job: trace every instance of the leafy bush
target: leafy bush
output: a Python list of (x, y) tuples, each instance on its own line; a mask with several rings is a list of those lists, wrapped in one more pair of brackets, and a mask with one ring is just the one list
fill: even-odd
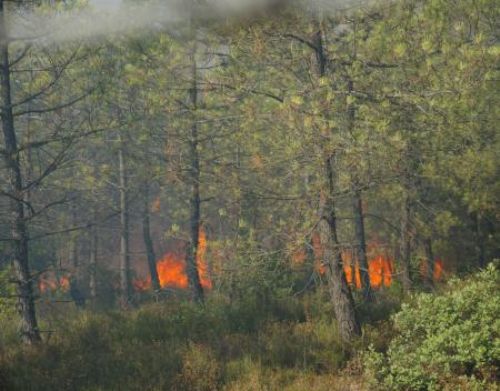
[(500, 312), (500, 275), (498, 267), (492, 266), (465, 281), (455, 280), (450, 281), (447, 291), (442, 295), (422, 294), (416, 296), (412, 302), (404, 304), (401, 311), (393, 317), (394, 324), (397, 334), (390, 344), (386, 353), (378, 353), (373, 349), (365, 357), (366, 374), (383, 389), (403, 390), (468, 389), (494, 389), (500, 361), (500, 320), (497, 316)]

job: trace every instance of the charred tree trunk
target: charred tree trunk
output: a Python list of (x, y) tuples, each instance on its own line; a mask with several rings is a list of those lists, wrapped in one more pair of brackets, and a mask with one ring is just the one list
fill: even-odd
[(196, 302), (203, 302), (204, 298), (204, 293), (199, 274), (197, 262), (197, 256), (199, 244), (200, 216), (201, 218), (200, 209), (201, 202), (200, 195), (200, 164), (198, 146), (199, 141), (198, 136), (198, 126), (196, 116), (196, 111), (198, 107), (198, 92), (197, 69), (196, 55), (197, 49), (195, 33), (193, 35), (192, 66), (192, 85), (190, 91), (190, 101), (193, 113), (193, 119), (189, 141), (190, 161), (190, 165), (188, 175), (188, 181), (190, 189), (190, 241), (187, 253), (187, 273), (189, 284), (193, 293), (193, 297)]
[(35, 311), (35, 306), (32, 282), (33, 280), (30, 272), (29, 259), (28, 234), (26, 224), (23, 201), (24, 197), (23, 190), (23, 181), (12, 108), (12, 104), (9, 57), (9, 42), (5, 26), (6, 20), (5, 16), (4, 1), (0, 0), (0, 80), (1, 118), (5, 150), (4, 158), (8, 177), (7, 181), (9, 198), (9, 221), (11, 229), (13, 262), (16, 278), (19, 313), (21, 317), (21, 335), (24, 342), (32, 344), (41, 341)]
[(411, 273), (410, 275), (411, 265), (411, 200), (409, 194), (405, 194), (402, 207), (401, 216), (400, 249), (400, 277), (403, 289), (406, 293), (410, 292), (412, 288)]
[(343, 264), (337, 232), (335, 206), (333, 197), (334, 191), (334, 177), (332, 165), (332, 156), (325, 161), (325, 168), (328, 181), (328, 191), (324, 197), (320, 219), (319, 228), (321, 244), (324, 252), (324, 260), (327, 265), (329, 287), (332, 300), (341, 338), (346, 342), (350, 342), (357, 336), (361, 335), (361, 329), (355, 312), (354, 301), (343, 270)]
[(130, 264), (129, 241), (129, 212), (128, 189), (128, 180), (124, 156), (124, 144), (123, 137), (120, 132), (119, 164), (120, 198), (120, 305), (122, 309), (126, 309), (129, 307), (131, 300), (130, 277)]
[(434, 277), (435, 263), (433, 251), (432, 246), (432, 242), (431, 238), (426, 238), (424, 244), (425, 249), (426, 265), (426, 271), (425, 282), (429, 289), (432, 289), (434, 284)]
[(147, 261), (151, 279), (153, 290), (157, 295), (161, 290), (159, 278), (158, 273), (156, 266), (156, 258), (153, 244), (151, 236), (150, 225), (149, 202), (149, 184), (145, 182), (144, 187), (144, 205), (142, 226), (143, 230), (143, 239), (145, 247), (147, 257)]
[(361, 192), (357, 189), (355, 189), (353, 199), (352, 198), (353, 205), (356, 246), (356, 253), (359, 264), (361, 282), (363, 291), (363, 296), (365, 300), (370, 301), (373, 299), (373, 293), (371, 289), (368, 267), (367, 251), (366, 246), (365, 227)]

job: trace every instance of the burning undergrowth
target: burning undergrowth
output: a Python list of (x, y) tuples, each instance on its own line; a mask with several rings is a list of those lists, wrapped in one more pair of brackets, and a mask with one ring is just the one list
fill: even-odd
[[(385, 246), (374, 241), (368, 244), (367, 249), (368, 257), (367, 262), (368, 270), (367, 270), (371, 288), (375, 289), (386, 288), (390, 287), (397, 276), (397, 270), (394, 258), (390, 255)], [(341, 249), (341, 255), (345, 277), (349, 285), (357, 290), (362, 288), (361, 268), (359, 260), (353, 249), (349, 248)], [(320, 241), (319, 235), (314, 234), (311, 239), (311, 243), (315, 261), (315, 270), (322, 275), (326, 273), (327, 267), (323, 259), (323, 250)], [(442, 259), (436, 258), (433, 263), (434, 267), (433, 274), (433, 279), (435, 282), (443, 280), (444, 266)], [(424, 259), (420, 264), (420, 273), (423, 279), (427, 274), (427, 263)], [(301, 263), (305, 261), (305, 252), (304, 256), (294, 256), (294, 262)]]
[[(161, 288), (188, 289), (189, 283), (186, 268), (186, 256), (185, 251), (166, 252), (156, 263), (156, 268)], [(209, 268), (206, 260), (207, 240), (205, 231), (201, 228), (198, 241), (196, 261), (201, 284), (204, 289), (212, 289), (212, 282), (209, 273)], [(152, 287), (151, 276), (134, 279), (132, 283), (136, 291), (141, 292), (149, 290)]]

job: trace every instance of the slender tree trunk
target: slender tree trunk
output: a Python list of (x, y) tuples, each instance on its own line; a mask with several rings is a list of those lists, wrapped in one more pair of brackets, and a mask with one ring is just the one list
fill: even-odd
[[(77, 231), (70, 233), (69, 246), (69, 264), (68, 266), (70, 270), (70, 293), (75, 302), (77, 306), (83, 306), (85, 299), (80, 289), (81, 283), (81, 272), (79, 263), (78, 238), (78, 232)], [(72, 226), (77, 226), (77, 214), (76, 205), (73, 203), (71, 207), (71, 214)]]
[(120, 291), (120, 305), (122, 309), (126, 309), (129, 307), (131, 300), (130, 277), (130, 264), (129, 241), (129, 213), (128, 190), (128, 180), (124, 156), (124, 143), (122, 134), (120, 132), (119, 167), (120, 193)]
[(144, 187), (144, 203), (142, 227), (143, 229), (143, 239), (146, 251), (148, 266), (150, 274), (153, 289), (157, 295), (161, 290), (159, 278), (158, 273), (156, 266), (156, 259), (150, 229), (149, 199), (149, 184), (145, 182)]
[[(366, 301), (371, 301), (373, 298), (370, 282), (368, 266), (365, 231), (364, 217), (362, 205), (362, 197), (356, 173), (355, 172), (352, 179), (353, 193), (352, 204), (353, 208), (355, 229), (356, 253), (359, 264), (360, 276), (363, 292), (363, 296)], [(354, 104), (347, 104), (347, 112), (348, 130), (350, 135), (354, 134), (355, 120), (355, 115), (356, 109)], [(348, 82), (348, 96), (352, 95), (354, 88), (354, 82), (349, 79)], [(355, 279), (355, 275), (353, 273), (353, 280)]]
[(482, 223), (482, 219), (480, 213), (475, 213), (475, 227), (476, 241), (475, 239), (477, 257), (480, 268), (484, 268), (486, 264), (485, 245)]
[(411, 226), (411, 201), (409, 195), (405, 194), (402, 207), (401, 216), (400, 248), (400, 277), (403, 289), (407, 294), (412, 290), (412, 284), (410, 271), (411, 267), (411, 232), (410, 234)]
[(360, 270), (360, 275), (363, 292), (363, 296), (367, 301), (371, 301), (373, 298), (373, 293), (371, 289), (368, 267), (368, 263), (366, 246), (365, 229), (361, 192), (357, 189), (355, 189), (352, 201), (353, 203), (354, 222), (355, 228), (356, 252)]
[(426, 272), (425, 281), (427, 286), (428, 286), (431, 290), (434, 284), (434, 277), (435, 263), (433, 251), (432, 246), (432, 242), (431, 238), (426, 238), (424, 244), (425, 249), (426, 265)]
[[(91, 237), (90, 238), (90, 245), (89, 268), (89, 285), (90, 297), (93, 305), (95, 305), (97, 296), (97, 262), (98, 242), (97, 227), (93, 226), (90, 233)], [(94, 223), (96, 220), (94, 217)]]
[[(337, 232), (334, 197), (334, 185), (333, 156), (329, 155), (325, 160), (325, 183), (328, 185), (323, 190), (323, 204), (321, 208), (321, 216), (319, 224), (319, 229), (321, 246), (324, 250), (324, 260), (327, 264), (329, 286), (335, 314), (338, 324), (340, 336), (346, 342), (352, 341), (355, 337), (361, 335), (361, 329), (356, 315), (352, 293), (348, 285), (343, 269), (343, 264)], [(324, 77), (326, 73), (327, 58), (324, 51), (323, 42), (323, 36), (320, 23), (317, 23), (318, 29), (314, 36), (314, 42), (317, 71), (318, 77)]]
[[(78, 235), (76, 231), (70, 234), (69, 243), (68, 255), (69, 261), (69, 266), (74, 274), (74, 277), (79, 277), (78, 274), (79, 261), (78, 258)], [(78, 223), (77, 220), (76, 206), (74, 203), (71, 207), (71, 223), (73, 227), (76, 227)]]
[(17, 144), (12, 107), (8, 38), (5, 26), (6, 20), (5, 16), (4, 1), (0, 0), (0, 80), (1, 118), (5, 150), (5, 162), (8, 175), (7, 179), (8, 191), (10, 199), (9, 204), (9, 222), (11, 227), (13, 264), (16, 276), (18, 303), (18, 307), (21, 318), (21, 335), (24, 342), (32, 344), (41, 341), (36, 316), (32, 280), (29, 264), (28, 235), (25, 218), (23, 201), (24, 197), (22, 173)]
[(338, 237), (336, 220), (335, 207), (333, 196), (334, 192), (334, 177), (332, 165), (332, 157), (326, 159), (325, 166), (326, 174), (328, 181), (328, 191), (324, 197), (322, 208), (321, 219), (319, 225), (319, 230), (321, 243), (324, 253), (324, 260), (327, 264), (328, 278), (330, 293), (332, 298), (335, 314), (338, 324), (340, 336), (344, 341), (348, 342), (352, 341), (355, 337), (361, 335), (361, 329), (355, 312), (354, 301), (343, 270), (343, 264)]
[(193, 114), (193, 122), (191, 128), (191, 133), (189, 142), (190, 160), (190, 164), (188, 176), (188, 181), (190, 189), (190, 241), (187, 252), (187, 274), (190, 287), (192, 291), (195, 302), (203, 302), (204, 298), (204, 293), (199, 274), (197, 262), (197, 256), (199, 241), (200, 219), (201, 215), (200, 210), (200, 166), (198, 146), (198, 127), (196, 115), (196, 111), (198, 107), (198, 94), (197, 71), (196, 52), (197, 54), (196, 34), (194, 31), (193, 36), (193, 47), (191, 55), (192, 69), (192, 86), (190, 90), (190, 98)]

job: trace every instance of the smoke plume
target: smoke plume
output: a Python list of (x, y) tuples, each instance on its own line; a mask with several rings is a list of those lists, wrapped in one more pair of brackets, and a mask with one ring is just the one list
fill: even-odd
[[(7, 28), (10, 38), (17, 39), (35, 41), (39, 44), (57, 44), (85, 40), (90, 41), (104, 38), (114, 34), (133, 33), (144, 31), (152, 31), (184, 25), (193, 18), (214, 19), (245, 15), (255, 11), (263, 11), (285, 5), (295, 0), (159, 0), (143, 2), (125, 2), (121, 0), (91, 0), (87, 6), (78, 8), (60, 8), (42, 11), (36, 11), (24, 9), (9, 12), (7, 19)], [(298, 0), (305, 7), (313, 6), (329, 12), (353, 4), (359, 4), (360, 0)]]

